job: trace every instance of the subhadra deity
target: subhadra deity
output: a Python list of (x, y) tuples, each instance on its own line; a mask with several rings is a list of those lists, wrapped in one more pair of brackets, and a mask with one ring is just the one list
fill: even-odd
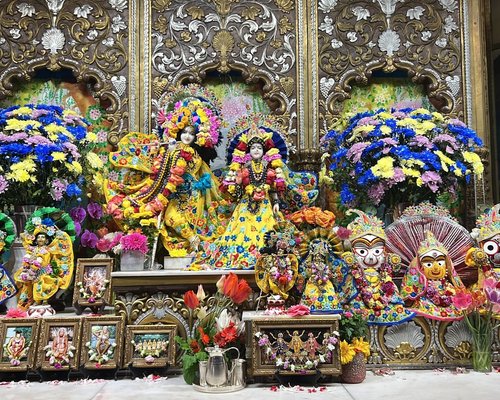
[(435, 237), (431, 231), (427, 231), (425, 240), (421, 242), (416, 256), (411, 263), (403, 279), (401, 290), (402, 297), (411, 303), (411, 309), (418, 314), (435, 320), (450, 321), (462, 319), (464, 315), (453, 304), (453, 298), (458, 288), (465, 289), (464, 285), (455, 270), (451, 259), (448, 255), (448, 251)]
[(74, 259), (72, 241), (70, 235), (54, 226), (40, 225), (36, 226), (32, 234), (25, 232), (21, 234), (23, 245), (26, 250), (22, 266), (14, 275), (14, 279), (19, 289), (18, 298), (18, 306), (24, 310), (35, 304), (44, 304), (61, 289), (66, 289), (70, 285), (74, 267)]
[[(285, 198), (289, 174), (285, 162), (289, 151), (280, 127), (271, 117), (255, 114), (237, 122), (235, 127), (231, 129), (228, 157), (231, 161), (229, 170), (220, 188), (234, 200), (238, 202), (224, 232), (214, 241), (203, 248), (189, 269), (253, 269), (260, 254), (259, 250), (264, 246), (264, 234), (275, 226), (278, 220), (283, 219), (280, 212), (280, 199)], [(316, 194), (307, 199), (314, 202)]]
[(142, 226), (158, 226), (163, 244), (171, 256), (182, 256), (197, 250), (201, 242), (209, 242), (222, 233), (230, 210), (229, 203), (223, 199), (218, 190), (220, 183), (211, 171), (208, 164), (217, 156), (215, 148), (220, 142), (220, 131), (221, 121), (217, 111), (216, 100), (210, 93), (188, 95), (192, 92), (201, 93), (202, 89), (194, 85), (179, 89), (177, 95), (185, 95), (184, 99), (175, 103), (173, 110), (166, 112), (161, 110), (158, 116), (159, 135), (136, 133), (130, 133), (120, 140), (117, 151), (110, 154), (110, 162), (114, 166), (113, 177), (105, 182), (105, 191), (108, 204), (108, 211), (119, 224), (129, 224), (134, 221)]
[[(392, 279), (392, 274), (399, 269), (400, 257), (395, 254), (386, 252), (385, 242), (386, 238), (382, 221), (375, 216), (368, 215), (359, 210), (349, 210), (348, 214), (354, 213), (359, 216), (346, 227), (351, 231), (349, 239), (352, 247), (352, 252), (345, 252), (342, 256), (349, 267), (352, 279), (346, 279), (346, 285), (354, 284), (350, 298), (344, 306), (362, 311), (367, 316), (368, 324), (373, 325), (395, 325), (410, 320), (415, 314), (404, 307), (404, 303), (395, 284)], [(350, 292), (345, 287), (344, 292)]]
[(498, 204), (479, 216), (476, 223), (476, 227), (471, 234), (478, 242), (481, 253), (474, 248), (470, 249), (466, 257), (466, 264), (469, 266), (474, 266), (479, 268), (478, 273), (478, 286), (482, 289), (484, 279), (491, 278), (498, 282), (500, 279), (500, 204)]

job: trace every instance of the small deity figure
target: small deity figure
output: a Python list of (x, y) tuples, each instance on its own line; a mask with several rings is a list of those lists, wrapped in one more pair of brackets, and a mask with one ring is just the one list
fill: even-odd
[(308, 232), (302, 241), (299, 249), (301, 258), (299, 269), (299, 277), (297, 280), (297, 288), (299, 292), (302, 292), (301, 303), (309, 308), (312, 313), (340, 313), (339, 297), (337, 291), (337, 286), (341, 278), (340, 273), (344, 265), (343, 261), (337, 258), (341, 251), (342, 247), (340, 239), (330, 230), (320, 228), (316, 228)]
[(478, 217), (476, 224), (476, 228), (473, 230), (471, 235), (478, 241), (479, 249), (483, 251), (480, 253), (474, 248), (470, 249), (466, 257), (466, 262), (468, 266), (474, 266), (479, 268), (478, 273), (478, 286), (482, 289), (484, 279), (491, 278), (500, 281), (500, 203), (493, 207)]
[(108, 326), (104, 326), (99, 330), (93, 333), (93, 335), (97, 338), (95, 348), (98, 355), (101, 356), (105, 354), (111, 346), (110, 338), (110, 334)]
[(348, 214), (355, 213), (359, 216), (346, 227), (351, 231), (349, 239), (352, 247), (352, 252), (345, 252), (342, 256), (350, 269), (349, 273), (353, 279), (346, 279), (346, 285), (355, 285), (351, 288), (344, 288), (344, 291), (350, 293), (350, 297), (344, 306), (361, 310), (363, 314), (367, 315), (368, 325), (397, 325), (414, 317), (414, 313), (405, 309), (403, 301), (399, 294), (398, 289), (392, 279), (393, 272), (399, 270), (400, 257), (394, 254), (386, 252), (385, 243), (386, 237), (383, 226), (383, 222), (375, 216), (368, 215), (359, 210), (349, 210)]
[(26, 355), (26, 349), (27, 351), (26, 343), (26, 339), (20, 330), (16, 330), (14, 335), (9, 340), (5, 348), (7, 354), (10, 360), (19, 360)]
[(321, 347), (322, 346), (318, 343), (317, 339), (311, 331), (310, 333), (309, 331), (307, 340), (304, 343), (304, 349), (308, 352), (308, 356), (310, 360), (312, 360), (316, 359), (316, 353)]
[(52, 225), (48, 226), (40, 224), (35, 227), (33, 234), (26, 232), (21, 234), (23, 245), (26, 250), (26, 254), (23, 259), (23, 265), (14, 275), (14, 279), (19, 289), (18, 306), (23, 309), (27, 309), (34, 304), (45, 304), (60, 289), (67, 289), (72, 279), (74, 259), (72, 242), (70, 236), (65, 232)]
[[(117, 151), (110, 154), (110, 161), (114, 168), (112, 177), (105, 182), (105, 192), (108, 203), (107, 209), (119, 224), (138, 223), (142, 226), (159, 226), (161, 241), (171, 256), (181, 256), (197, 251), (201, 242), (210, 242), (222, 233), (230, 211), (230, 205), (219, 193), (220, 182), (211, 171), (209, 165), (217, 156), (215, 148), (220, 142), (220, 132), (221, 120), (218, 113), (217, 101), (212, 94), (195, 85), (188, 85), (171, 93), (171, 103), (161, 110), (158, 116), (159, 135), (152, 134), (130, 133), (120, 140)], [(175, 97), (184, 96), (179, 102)]]
[(68, 355), (69, 345), (69, 341), (67, 329), (61, 326), (57, 331), (57, 332), (53, 338), (51, 349), (52, 349), (52, 354), (55, 359), (66, 359)]
[[(17, 289), (14, 281), (4, 267), (2, 261), (3, 253), (8, 250), (14, 238), (14, 224), (7, 215), (0, 213), (0, 304), (2, 304), (17, 293)], [(11, 233), (6, 232), (8, 228)]]
[(463, 314), (453, 304), (453, 297), (458, 289), (466, 289), (455, 270), (451, 259), (448, 255), (448, 250), (437, 240), (432, 232), (427, 231), (425, 240), (421, 242), (417, 252), (417, 255), (411, 263), (403, 279), (401, 290), (401, 296), (411, 304), (411, 309), (418, 314), (433, 319), (445, 321), (449, 321), (463, 319)]
[(276, 356), (284, 355), (289, 348), (287, 343), (284, 338), (284, 336), (282, 332), (278, 332), (277, 337), (276, 337), (271, 333), (270, 333), (274, 340), (276, 341), (272, 344), (272, 347)]
[(285, 300), (289, 297), (288, 292), (294, 285), (297, 277), (298, 267), (298, 259), (293, 251), (296, 241), (292, 229), (287, 229), (267, 231), (264, 237), (265, 247), (260, 251), (261, 255), (257, 261), (255, 268), (256, 283), (263, 293), (272, 293)]
[(86, 272), (83, 277), (84, 283), (84, 287), (87, 293), (93, 298), (97, 298), (101, 295), (101, 290), (103, 290), (105, 285), (104, 278), (95, 268), (91, 270)]
[(304, 333), (304, 330), (300, 335), (298, 330), (294, 330), (291, 335), (287, 332), (291, 337), (290, 341), (288, 345), (289, 347), (293, 352), (294, 356), (298, 356), (300, 353), (302, 349), (304, 344), (301, 338)]

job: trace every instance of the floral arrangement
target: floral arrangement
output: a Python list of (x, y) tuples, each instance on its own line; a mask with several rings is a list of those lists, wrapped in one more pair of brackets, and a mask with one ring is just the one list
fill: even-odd
[(207, 104), (199, 100), (189, 99), (175, 103), (174, 110), (165, 114), (165, 111), (160, 110), (157, 118), (163, 138), (170, 137), (176, 139), (179, 132), (189, 125), (195, 127), (196, 139), (195, 144), (201, 147), (214, 148), (218, 143), (220, 139), (220, 135), (221, 119)]
[(128, 234), (121, 236), (120, 240), (121, 250), (123, 252), (134, 251), (138, 251), (143, 254), (146, 254), (148, 251), (148, 238), (143, 234), (139, 231), (130, 231)]
[[(257, 343), (263, 353), (263, 357), (270, 361), (274, 361), (278, 370), (284, 370), (299, 373), (306, 373), (307, 370), (313, 370), (323, 363), (331, 363), (333, 359), (333, 353), (338, 342), (338, 337), (339, 333), (335, 331), (331, 334), (327, 332), (322, 333), (322, 339), (318, 340), (320, 333), (315, 336), (312, 331), (308, 332), (295, 330), (291, 335), (287, 330), (287, 335), (291, 336), (289, 341), (285, 340), (285, 336), (283, 332), (279, 332), (275, 334), (270, 331), (265, 333), (261, 332), (256, 332)], [(301, 340), (303, 336), (305, 340)]]
[(223, 348), (236, 342), (244, 332), (244, 323), (240, 321), (236, 314), (230, 310), (232, 306), (241, 304), (247, 300), (252, 292), (252, 290), (245, 279), (240, 279), (231, 271), (228, 275), (223, 275), (216, 284), (217, 290), (213, 298), (208, 299), (202, 286), (199, 285), (197, 293), (191, 290), (184, 293), (183, 300), (190, 313), (190, 318), (194, 318), (195, 322), (189, 337), (185, 339), (177, 336), (176, 341), (185, 353), (182, 357), (183, 373), (185, 382), (192, 385), (199, 362), (208, 359), (207, 347), (216, 345)]
[(493, 332), (500, 324), (496, 321), (500, 312), (500, 281), (491, 277), (484, 280), (482, 284), (482, 288), (478, 287), (467, 289), (458, 289), (452, 299), (453, 305), (463, 313), (473, 339), (472, 346), (472, 351), (473, 365), (474, 369), (483, 372), (491, 371), (492, 342)]
[(361, 353), (367, 358), (370, 354), (370, 344), (364, 340), (368, 332), (368, 327), (367, 322), (362, 313), (358, 312), (344, 311), (340, 322), (339, 332), (340, 330), (340, 350), (341, 364), (346, 364), (352, 361), (356, 355), (356, 354)]
[(472, 174), (481, 175), (484, 168), (477, 151), (482, 142), (475, 132), (459, 120), (446, 117), (439, 113), (420, 108), (416, 109), (407, 108), (399, 110), (394, 109), (362, 112), (341, 121), (340, 129), (330, 131), (322, 140), (322, 145), (331, 152), (331, 156), (325, 158), (323, 178), (340, 192), (341, 202), (347, 206), (378, 204), (383, 203), (390, 207), (403, 198), (415, 203), (425, 200), (435, 200), (439, 196), (448, 193), (456, 198), (460, 181), (469, 182)]
[(9, 206), (15, 204), (49, 204), (72, 198), (79, 198), (82, 192), (82, 152), (88, 144), (96, 141), (96, 135), (87, 131), (88, 123), (73, 111), (56, 106), (29, 104), (25, 106), (14, 106), (0, 110), (0, 175), (0, 204)]
[(330, 211), (324, 210), (318, 207), (306, 207), (287, 216), (290, 221), (301, 230), (308, 230), (316, 227), (320, 227), (328, 229), (332, 228), (334, 226), (336, 217), (334, 213)]

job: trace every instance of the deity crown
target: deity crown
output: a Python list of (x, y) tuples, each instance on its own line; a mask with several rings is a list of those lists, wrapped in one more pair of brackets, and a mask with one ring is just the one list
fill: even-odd
[(259, 143), (264, 147), (266, 140), (270, 138), (270, 135), (265, 132), (265, 131), (261, 129), (254, 123), (252, 123), (250, 128), (248, 130), (246, 136), (247, 134), (247, 142), (250, 147), (253, 143)]
[(347, 227), (351, 232), (349, 239), (352, 241), (359, 238), (370, 234), (380, 238), (385, 241), (386, 239), (386, 235), (384, 229), (384, 224), (380, 219), (373, 215), (369, 215), (360, 210), (355, 209), (351, 209), (347, 211), (347, 215), (354, 213), (358, 215)]
[(426, 231), (426, 239), (421, 242), (417, 252), (419, 257), (432, 250), (435, 250), (440, 252), (446, 255), (448, 255), (448, 251), (444, 245), (440, 242), (439, 242), (431, 231)]
[(477, 239), (479, 243), (480, 242), (484, 241), (500, 233), (500, 204), (497, 204), (489, 210), (479, 216), (476, 222), (477, 228), (479, 232), (479, 235)]

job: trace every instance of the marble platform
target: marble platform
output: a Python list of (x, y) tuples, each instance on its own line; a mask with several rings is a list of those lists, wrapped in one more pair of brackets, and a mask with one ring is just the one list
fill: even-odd
[(1, 382), (0, 389), (2, 400), (36, 399), (41, 400), (63, 399), (68, 400), (96, 400), (181, 399), (185, 400), (222, 399), (257, 400), (261, 399), (274, 400), (291, 399), (366, 400), (387, 399), (410, 400), (434, 399), (445, 400), (466, 400), (474, 399), (489, 400), (498, 399), (500, 384), (500, 373), (495, 371), (489, 374), (470, 372), (457, 374), (449, 370), (394, 371), (394, 375), (378, 376), (369, 371), (366, 379), (362, 384), (352, 385), (337, 383), (329, 383), (313, 392), (311, 388), (282, 388), (274, 391), (269, 384), (259, 384), (251, 385), (239, 392), (228, 394), (205, 394), (194, 391), (191, 387), (185, 384), (181, 376), (173, 376), (154, 380), (146, 378), (142, 379), (113, 381), (96, 380), (71, 382), (17, 383)]

